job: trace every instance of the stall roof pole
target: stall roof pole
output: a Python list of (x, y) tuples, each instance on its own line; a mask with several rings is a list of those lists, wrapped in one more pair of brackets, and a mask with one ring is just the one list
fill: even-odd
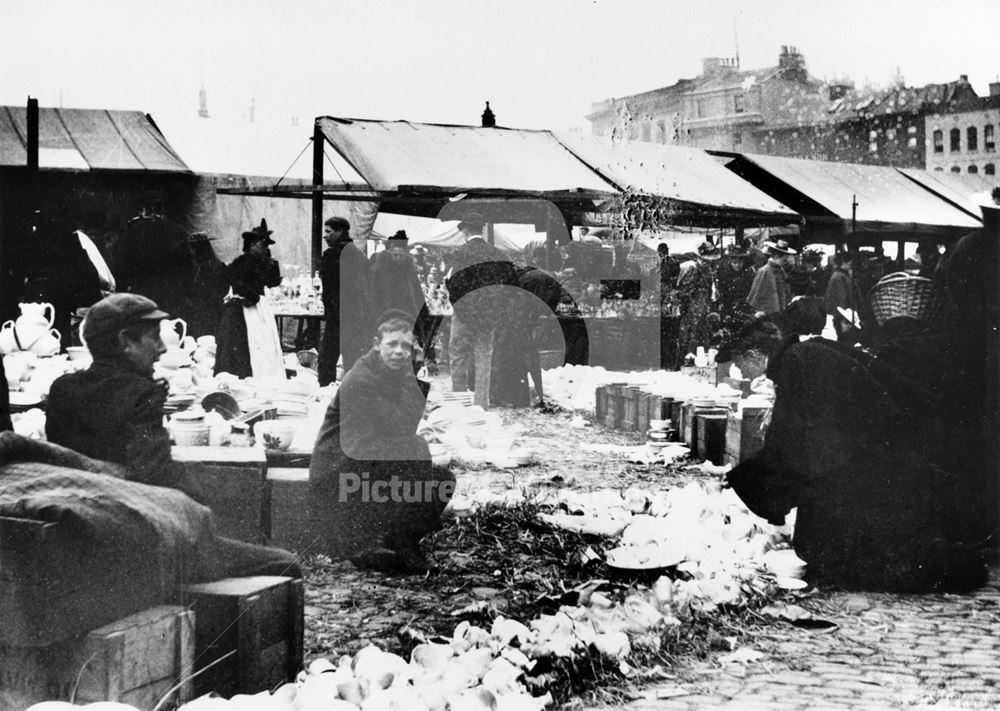
[[(322, 249), (323, 217), (323, 193), (320, 189), (312, 193), (312, 234), (311, 245), (312, 271), (316, 272), (320, 268)], [(322, 186), (324, 182), (324, 168), (323, 161), (324, 157), (325, 137), (317, 121), (314, 125), (313, 142), (313, 186)]]

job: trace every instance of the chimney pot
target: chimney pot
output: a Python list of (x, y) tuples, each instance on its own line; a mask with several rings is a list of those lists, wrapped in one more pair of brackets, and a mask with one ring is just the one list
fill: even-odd
[(485, 109), (481, 116), (481, 123), (482, 127), (496, 127), (496, 122), (495, 116), (490, 108), (489, 101), (487, 101)]
[(1000, 81), (996, 82), (993, 82), (989, 84), (990, 97), (1000, 96)]
[(964, 83), (968, 83), (968, 75), (966, 74), (961, 74), (960, 77), (960, 81)]

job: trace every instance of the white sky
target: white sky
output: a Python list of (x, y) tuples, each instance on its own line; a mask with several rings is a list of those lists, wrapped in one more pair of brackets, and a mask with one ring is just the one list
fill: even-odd
[(733, 56), (737, 35), (743, 69), (775, 65), (781, 44), (799, 47), (812, 74), (821, 78), (846, 75), (860, 84), (885, 85), (898, 66), (910, 86), (954, 80), (965, 73), (981, 96), (1000, 71), (1000, 0), (704, 0), (498, 0), (488, 3), (469, 0), (398, 0), (346, 2), (339, 0), (0, 0), (0, 104), (23, 105), (30, 94), (45, 105), (83, 108), (138, 109), (156, 115), (197, 115), (199, 87), (204, 79), (213, 118), (243, 121), (253, 98), (258, 122), (288, 125), (296, 115), (305, 136), (315, 115), (475, 124), (489, 99), (501, 125), (530, 128), (585, 126), (591, 102), (666, 85), (699, 74), (703, 56)]

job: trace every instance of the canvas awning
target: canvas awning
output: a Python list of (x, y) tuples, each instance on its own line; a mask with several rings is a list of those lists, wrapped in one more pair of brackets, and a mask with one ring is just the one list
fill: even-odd
[[(137, 111), (118, 111), (83, 109), (39, 108), (39, 169), (78, 171), (98, 170), (191, 173), (189, 169), (163, 136), (149, 116)], [(0, 106), (0, 167), (25, 167), (27, 163), (27, 112), (25, 107)]]
[(787, 224), (798, 220), (800, 215), (731, 172), (703, 150), (691, 148), (632, 141), (610, 141), (597, 137), (558, 132), (556, 136), (571, 152), (616, 186), (669, 200), (676, 209), (678, 224), (708, 227)]
[(978, 203), (970, 197), (976, 194), (990, 191), (995, 187), (1000, 186), (1000, 179), (996, 176), (989, 176), (977, 174), (960, 174), (904, 168), (899, 171), (907, 177), (977, 218), (981, 217), (982, 211)]
[(965, 211), (920, 186), (892, 167), (865, 165), (757, 155), (739, 155), (727, 164), (728, 168), (805, 216), (807, 223), (837, 223), (837, 231), (845, 236), (855, 233), (877, 233), (886, 239), (892, 234), (958, 234), (981, 226), (981, 222)]

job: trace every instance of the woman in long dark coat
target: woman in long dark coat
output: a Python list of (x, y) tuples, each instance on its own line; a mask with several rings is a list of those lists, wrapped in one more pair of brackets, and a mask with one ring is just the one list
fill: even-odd
[(425, 408), (428, 385), (415, 377), (413, 366), (413, 316), (392, 310), (381, 317), (372, 349), (358, 360), (345, 377), (330, 406), (316, 442), (310, 466), (310, 498), (312, 529), (321, 542), (321, 550), (334, 558), (350, 558), (356, 565), (391, 572), (427, 570), (428, 565), (418, 544), (425, 535), (440, 528), (440, 516), (453, 491), (454, 477), (449, 471), (433, 467), (427, 442), (415, 433)]
[(231, 294), (227, 295), (219, 327), (215, 373), (228, 372), (241, 378), (270, 376), (284, 377), (280, 343), (274, 318), (269, 311), (259, 306), (265, 287), (275, 287), (281, 284), (280, 266), (270, 255), (269, 246), (275, 242), (269, 238), (273, 231), (267, 229), (266, 221), (262, 220), (260, 226), (243, 234), (243, 253), (230, 264), (228, 270)]

